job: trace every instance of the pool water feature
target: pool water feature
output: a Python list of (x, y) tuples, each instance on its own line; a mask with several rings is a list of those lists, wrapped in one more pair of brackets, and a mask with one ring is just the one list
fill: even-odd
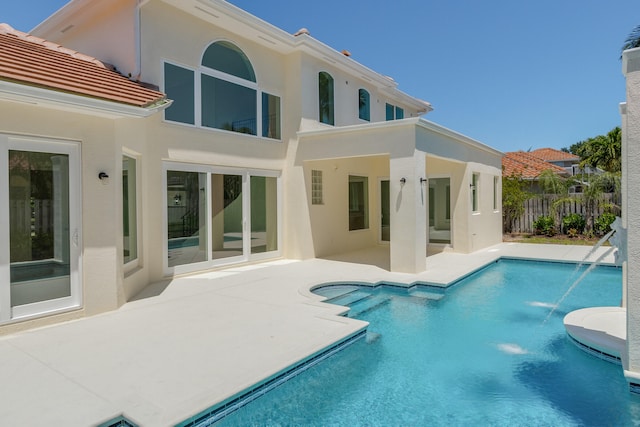
[(350, 305), (348, 314), (370, 322), (366, 339), (359, 340), (226, 417), (216, 426), (259, 425), (351, 426), (358, 425), (551, 425), (557, 426), (598, 425), (631, 425), (640, 423), (640, 397), (630, 394), (620, 367), (590, 356), (579, 349), (567, 338), (562, 321), (567, 312), (587, 306), (619, 304), (621, 294), (621, 270), (614, 267), (596, 267), (554, 312), (549, 321), (543, 322), (550, 308), (566, 291), (564, 285), (576, 267), (571, 264), (502, 260), (466, 278), (446, 290), (420, 286), (408, 289), (394, 286), (363, 287), (355, 286), (330, 287), (319, 291), (335, 302)]

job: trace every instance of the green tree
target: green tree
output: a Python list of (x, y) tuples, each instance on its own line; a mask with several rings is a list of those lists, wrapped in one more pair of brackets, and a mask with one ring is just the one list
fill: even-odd
[(576, 154), (581, 157), (580, 166), (582, 167), (589, 166), (607, 171), (613, 173), (621, 171), (621, 127), (616, 127), (604, 135), (600, 135), (583, 141)]
[(509, 233), (513, 231), (513, 222), (524, 213), (524, 204), (526, 200), (530, 199), (532, 195), (526, 190), (528, 183), (520, 176), (502, 176), (502, 201), (503, 223), (503, 231)]

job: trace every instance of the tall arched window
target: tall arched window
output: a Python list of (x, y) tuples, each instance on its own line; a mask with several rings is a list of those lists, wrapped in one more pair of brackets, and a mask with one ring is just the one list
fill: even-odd
[(319, 72), (319, 121), (326, 124), (334, 125), (334, 80), (331, 75), (325, 72)]
[(370, 121), (370, 96), (367, 90), (361, 88), (358, 93), (359, 113), (359, 118), (363, 120)]
[[(230, 41), (218, 41), (209, 45), (204, 51), (199, 68), (193, 70), (168, 62), (164, 63), (164, 89), (169, 98), (175, 101), (165, 112), (165, 120), (253, 135), (276, 139), (280, 139), (280, 97), (259, 90), (254, 69), (246, 54)], [(195, 94), (197, 79), (200, 79), (200, 99), (199, 106)]]
[(202, 126), (227, 130), (235, 132), (257, 135), (257, 88), (254, 70), (246, 56), (239, 48), (229, 42), (221, 41), (211, 44), (205, 51), (202, 59), (201, 90), (201, 120)]

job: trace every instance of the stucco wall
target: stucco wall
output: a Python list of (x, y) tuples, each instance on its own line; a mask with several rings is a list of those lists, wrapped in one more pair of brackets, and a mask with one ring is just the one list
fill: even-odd
[[(82, 249), (81, 265), (82, 269), (83, 307), (77, 312), (28, 321), (2, 327), (2, 332), (27, 328), (85, 314), (90, 315), (117, 308), (123, 299), (122, 288), (121, 257), (117, 248), (121, 246), (121, 227), (119, 223), (121, 216), (117, 203), (122, 194), (115, 175), (118, 167), (118, 155), (114, 141), (116, 136), (116, 128), (114, 120), (17, 103), (0, 102), (0, 134), (14, 134), (27, 136), (31, 139), (45, 143), (52, 140), (60, 140), (79, 145), (82, 165), (81, 169)], [(105, 171), (112, 177), (106, 186), (97, 178), (100, 171)]]
[[(313, 205), (308, 197), (306, 201), (310, 214), (313, 242), (315, 255), (319, 257), (338, 253), (347, 252), (375, 245), (379, 242), (380, 216), (380, 197), (379, 182), (383, 177), (388, 179), (389, 169), (389, 160), (387, 156), (368, 157), (305, 162), (304, 170), (305, 186), (311, 195), (311, 170), (317, 170), (322, 171), (324, 204)], [(368, 177), (368, 229), (349, 231), (349, 175)]]

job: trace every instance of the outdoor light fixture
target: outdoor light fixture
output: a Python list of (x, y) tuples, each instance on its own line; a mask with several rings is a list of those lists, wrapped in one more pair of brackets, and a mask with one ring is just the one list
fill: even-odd
[(406, 178), (404, 177), (403, 176), (400, 180), (401, 185), (404, 185), (406, 182)]
[(174, 203), (175, 205), (179, 205), (181, 201), (181, 196), (178, 194), (177, 193), (174, 197)]
[(105, 185), (108, 184), (109, 179), (109, 175), (105, 172), (99, 172), (98, 177), (101, 182)]
[(420, 178), (420, 183), (423, 184), (427, 182), (428, 181), (427, 178)]

